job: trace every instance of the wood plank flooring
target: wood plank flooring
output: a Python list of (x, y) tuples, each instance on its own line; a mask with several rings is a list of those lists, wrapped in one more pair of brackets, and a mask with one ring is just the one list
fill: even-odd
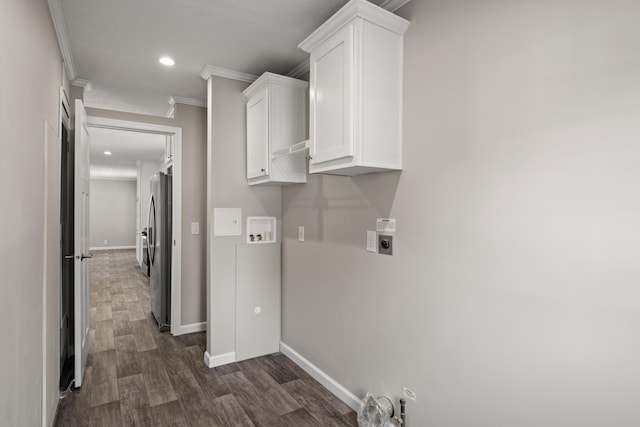
[(211, 426), (338, 427), (357, 426), (355, 413), (285, 356), (279, 353), (210, 369), (204, 365), (205, 332), (174, 337), (168, 332), (160, 333), (150, 313), (148, 279), (143, 276), (137, 264), (134, 250), (95, 252), (91, 264), (91, 284), (92, 348), (82, 387), (61, 399), (55, 426)]

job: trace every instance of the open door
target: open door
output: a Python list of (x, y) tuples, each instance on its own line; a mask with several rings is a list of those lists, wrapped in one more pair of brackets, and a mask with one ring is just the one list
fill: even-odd
[(74, 246), (75, 250), (74, 269), (74, 318), (75, 322), (74, 335), (74, 348), (75, 358), (74, 379), (75, 387), (81, 387), (90, 347), (90, 305), (89, 260), (91, 256), (89, 252), (89, 211), (90, 189), (89, 160), (89, 135), (86, 111), (81, 100), (75, 100), (75, 179), (74, 198), (75, 202), (74, 211)]

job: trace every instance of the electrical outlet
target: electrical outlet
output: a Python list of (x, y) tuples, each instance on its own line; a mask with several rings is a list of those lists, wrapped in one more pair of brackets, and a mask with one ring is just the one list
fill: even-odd
[(408, 399), (414, 401), (416, 401), (417, 398), (416, 393), (409, 389), (405, 387), (403, 389), (403, 395)]
[(107, 245), (105, 244), (108, 244), (108, 240), (104, 240), (103, 243), (103, 244)]
[(370, 252), (376, 253), (377, 251), (377, 238), (376, 240), (377, 235), (375, 231), (367, 231), (367, 237), (366, 250)]
[(379, 235), (378, 238), (378, 253), (383, 254), (389, 255), (393, 255), (393, 236), (387, 235)]
[(300, 242), (304, 242), (304, 226), (299, 226), (298, 229), (298, 241)]

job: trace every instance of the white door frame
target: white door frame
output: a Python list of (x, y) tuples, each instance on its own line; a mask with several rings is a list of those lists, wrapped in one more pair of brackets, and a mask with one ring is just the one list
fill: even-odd
[(85, 368), (92, 345), (90, 335), (91, 320), (90, 311), (90, 263), (84, 259), (91, 258), (89, 244), (90, 238), (89, 221), (90, 203), (90, 183), (89, 154), (90, 132), (88, 128), (86, 111), (81, 99), (75, 99), (75, 117), (74, 180), (74, 279), (74, 355), (75, 359), (74, 374), (74, 387), (81, 387), (84, 377)]
[(172, 335), (182, 335), (183, 331), (181, 319), (181, 281), (182, 203), (182, 128), (170, 126), (131, 121), (89, 116), (88, 121), (90, 127), (158, 134), (169, 136), (173, 138), (174, 150), (172, 164), (173, 171), (172, 182), (172, 236), (174, 243), (172, 248), (171, 277), (171, 324), (170, 331)]

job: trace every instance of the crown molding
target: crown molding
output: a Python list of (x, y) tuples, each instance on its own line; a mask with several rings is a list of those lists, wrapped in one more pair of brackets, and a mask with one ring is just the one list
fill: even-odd
[(207, 106), (206, 102), (196, 99), (186, 97), (174, 96), (170, 96), (167, 101), (170, 107), (165, 116), (168, 118), (175, 118), (175, 104), (181, 104), (194, 106), (206, 108)]
[(47, 0), (50, 13), (56, 34), (59, 46), (69, 81), (74, 81), (77, 76), (75, 71), (75, 67), (73, 59), (65, 20), (61, 4), (61, 0)]
[(74, 86), (81, 87), (86, 91), (88, 92), (93, 90), (92, 83), (90, 80), (76, 78), (69, 83)]
[[(378, 6), (390, 12), (394, 12), (411, 1), (412, 0), (385, 0)], [(295, 78), (299, 78), (310, 71), (310, 64), (309, 59), (300, 64), (287, 74), (287, 76)]]
[(285, 76), (279, 75), (269, 72), (265, 72), (255, 81), (243, 91), (243, 95), (248, 98), (250, 98), (265, 87), (270, 84), (278, 85), (301, 90), (307, 90), (309, 86), (308, 82)]
[(410, 2), (410, 0), (386, 0), (379, 6), (391, 12), (394, 12), (403, 6)]
[(293, 78), (299, 78), (310, 71), (310, 62), (307, 58), (307, 60), (297, 66), (291, 71), (286, 75)]
[(306, 52), (310, 52), (325, 40), (353, 19), (360, 18), (400, 35), (404, 34), (410, 24), (407, 20), (388, 11), (365, 0), (351, 0), (316, 30), (297, 46)]
[(194, 106), (201, 107), (207, 107), (207, 102), (197, 99), (185, 97), (177, 96), (170, 96), (167, 101), (170, 105), (181, 104)]
[(231, 79), (251, 83), (256, 80), (259, 76), (254, 75), (231, 70), (211, 65), (205, 65), (200, 73), (200, 75), (204, 80), (208, 80), (210, 76), (217, 76)]
[(166, 114), (165, 115), (166, 118), (170, 118), (171, 119), (175, 118), (175, 104), (170, 104), (170, 106)]

